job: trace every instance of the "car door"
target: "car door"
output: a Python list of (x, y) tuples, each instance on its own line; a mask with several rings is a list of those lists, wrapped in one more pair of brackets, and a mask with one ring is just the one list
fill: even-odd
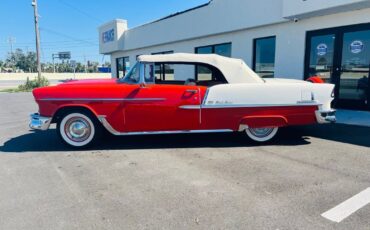
[(130, 87), (130, 91), (126, 95), (124, 101), (124, 128), (126, 132), (152, 132), (181, 131), (196, 130), (200, 128), (200, 107), (203, 90), (199, 86), (187, 85), (155, 84), (155, 69), (154, 64), (140, 64), (141, 83)]
[(198, 130), (200, 126), (200, 113), (201, 95), (200, 88), (196, 86), (162, 85), (149, 84), (147, 85), (139, 85), (131, 90), (125, 99), (124, 112), (124, 128), (126, 132), (150, 132), (173, 131)]

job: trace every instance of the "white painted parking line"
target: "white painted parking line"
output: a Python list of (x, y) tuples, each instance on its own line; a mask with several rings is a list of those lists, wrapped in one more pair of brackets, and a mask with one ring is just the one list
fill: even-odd
[(370, 203), (370, 187), (354, 196), (335, 207), (320, 215), (325, 218), (338, 223), (340, 222), (358, 210)]

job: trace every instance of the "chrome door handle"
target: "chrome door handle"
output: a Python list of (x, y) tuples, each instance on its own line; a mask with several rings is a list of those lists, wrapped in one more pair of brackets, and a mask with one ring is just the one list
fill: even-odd
[(195, 90), (189, 89), (185, 91), (185, 92), (194, 94), (198, 92), (198, 90)]

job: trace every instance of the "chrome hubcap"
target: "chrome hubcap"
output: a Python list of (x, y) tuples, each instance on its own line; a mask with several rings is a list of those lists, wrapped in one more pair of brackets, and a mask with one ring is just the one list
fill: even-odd
[(89, 137), (91, 133), (91, 128), (88, 121), (87, 121), (83, 118), (78, 117), (74, 117), (74, 118), (69, 119), (66, 123), (64, 130), (69, 139), (76, 142), (82, 142), (89, 138)]
[(272, 128), (251, 128), (249, 129), (251, 133), (255, 136), (260, 138), (265, 137), (272, 133), (274, 129)]

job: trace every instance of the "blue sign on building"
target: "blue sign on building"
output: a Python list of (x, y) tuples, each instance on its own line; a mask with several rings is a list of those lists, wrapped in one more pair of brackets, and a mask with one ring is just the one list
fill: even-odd
[(98, 72), (101, 73), (111, 73), (111, 67), (98, 67)]
[(115, 33), (114, 29), (113, 29), (103, 32), (102, 37), (103, 43), (111, 42), (114, 41)]

